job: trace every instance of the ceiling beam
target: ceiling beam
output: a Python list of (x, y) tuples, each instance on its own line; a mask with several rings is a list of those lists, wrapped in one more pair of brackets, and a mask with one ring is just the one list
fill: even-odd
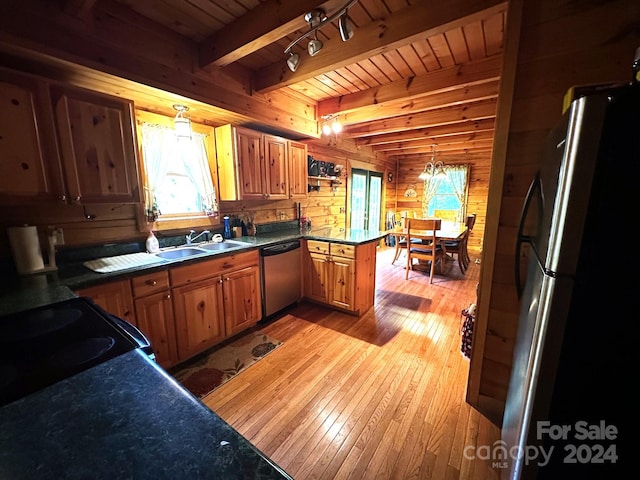
[(418, 140), (414, 140), (403, 142), (388, 143), (380, 145), (372, 146), (373, 151), (393, 153), (393, 151), (426, 148), (430, 149), (432, 145), (436, 145), (436, 151), (446, 147), (454, 146), (458, 147), (477, 144), (484, 142), (493, 142), (494, 131), (485, 131), (483, 132), (475, 132), (436, 138), (426, 138)]
[(409, 130), (359, 138), (356, 139), (356, 146), (367, 146), (382, 145), (387, 143), (402, 142), (425, 139), (434, 140), (443, 137), (461, 134), (469, 134), (478, 132), (493, 132), (495, 127), (495, 121), (492, 117), (482, 120), (459, 122), (453, 124), (443, 125), (427, 128)]
[(318, 103), (318, 116), (340, 113), (348, 113), (354, 110), (369, 107), (381, 107), (390, 102), (401, 100), (405, 102), (427, 94), (435, 94), (458, 90), (469, 86), (498, 81), (501, 67), (501, 56), (497, 55), (480, 61), (472, 62), (401, 80), (354, 93), (324, 100)]
[(348, 127), (343, 130), (344, 134), (351, 137), (362, 137), (402, 131), (412, 129), (424, 128), (454, 123), (462, 123), (471, 120), (479, 120), (483, 119), (494, 118), (496, 114), (496, 100), (489, 100), (472, 104), (453, 107), (386, 119), (360, 124), (352, 127)]
[(343, 0), (334, 0), (330, 2), (323, 0), (267, 0), (213, 34), (200, 43), (198, 51), (200, 67), (205, 69), (211, 66), (222, 67), (234, 62), (300, 29), (307, 27), (308, 23), (304, 19), (304, 15), (309, 11), (321, 6), (326, 9), (331, 7), (332, 3), (342, 3)]
[(305, 56), (296, 72), (291, 72), (286, 65), (284, 54), (282, 61), (272, 64), (257, 71), (255, 77), (255, 87), (257, 91), (264, 92), (284, 87), (319, 75), (397, 48), (412, 42), (451, 30), (505, 9), (507, 3), (496, 0), (478, 0), (471, 2), (464, 0), (451, 0), (431, 3), (427, 6), (422, 2), (417, 2), (387, 17), (372, 22), (358, 29), (354, 37), (343, 46), (339, 36), (327, 40), (320, 54), (313, 57)]

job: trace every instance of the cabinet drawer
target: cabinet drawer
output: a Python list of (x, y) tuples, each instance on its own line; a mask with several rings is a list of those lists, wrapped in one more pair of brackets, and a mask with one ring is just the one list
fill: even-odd
[(251, 266), (257, 266), (259, 263), (259, 254), (257, 250), (236, 254), (213, 259), (182, 267), (178, 267), (170, 270), (170, 277), (172, 286), (182, 285), (210, 278), (230, 270), (234, 270)]
[(313, 240), (307, 240), (307, 246), (309, 253), (316, 253), (328, 255), (330, 252), (330, 243), (328, 242)]
[(337, 256), (355, 259), (355, 254), (356, 248), (354, 245), (350, 245), (337, 243), (331, 243), (330, 252), (331, 256)]
[(167, 271), (161, 271), (159, 272), (155, 272), (150, 274), (132, 278), (131, 283), (132, 281), (133, 293), (134, 297), (140, 297), (163, 291), (169, 289), (169, 280)]

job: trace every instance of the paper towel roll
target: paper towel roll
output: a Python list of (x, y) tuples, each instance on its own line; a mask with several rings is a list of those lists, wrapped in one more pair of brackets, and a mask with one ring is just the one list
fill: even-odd
[(16, 268), (19, 274), (28, 274), (40, 271), (44, 268), (44, 263), (38, 237), (37, 228), (34, 226), (24, 226), (22, 227), (8, 227), (7, 231), (11, 247)]

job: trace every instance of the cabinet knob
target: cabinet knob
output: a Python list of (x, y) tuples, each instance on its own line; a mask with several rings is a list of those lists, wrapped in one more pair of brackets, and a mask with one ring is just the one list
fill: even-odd
[(223, 283), (223, 279), (221, 277), (219, 281), (217, 282), (221, 284)]
[(79, 195), (72, 197), (72, 201), (76, 203), (80, 202), (81, 196)]
[(153, 280), (146, 280), (146, 284), (151, 286), (155, 286), (157, 285), (157, 281)]
[(64, 193), (63, 195), (60, 195), (59, 198), (60, 201), (65, 202), (67, 201), (67, 197)]
[(165, 298), (168, 300), (171, 299), (171, 295), (169, 294), (167, 294)]

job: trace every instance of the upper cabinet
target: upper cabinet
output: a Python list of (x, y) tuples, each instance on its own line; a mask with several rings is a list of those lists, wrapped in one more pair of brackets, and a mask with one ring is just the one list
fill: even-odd
[(0, 69), (0, 180), (0, 203), (26, 203), (56, 200), (62, 203), (140, 202), (140, 193), (136, 153), (132, 103), (126, 100), (79, 89), (56, 86), (38, 77), (8, 70)]
[[(217, 161), (218, 163), (220, 200), (235, 200), (264, 199), (277, 200), (306, 195), (306, 145), (283, 138), (254, 131), (246, 128), (224, 125), (215, 129)], [(304, 159), (304, 169), (301, 167)]]
[(83, 203), (108, 202), (140, 202), (139, 186), (136, 164), (136, 152), (132, 102), (118, 98), (76, 89), (66, 89), (55, 87), (52, 91), (60, 145), (69, 196), (72, 202)]
[(53, 115), (50, 106), (50, 98), (47, 84), (31, 76), (0, 69), (0, 160), (0, 201), (7, 203), (35, 202), (57, 200), (64, 201), (66, 197), (63, 185), (61, 165), (56, 142)]

